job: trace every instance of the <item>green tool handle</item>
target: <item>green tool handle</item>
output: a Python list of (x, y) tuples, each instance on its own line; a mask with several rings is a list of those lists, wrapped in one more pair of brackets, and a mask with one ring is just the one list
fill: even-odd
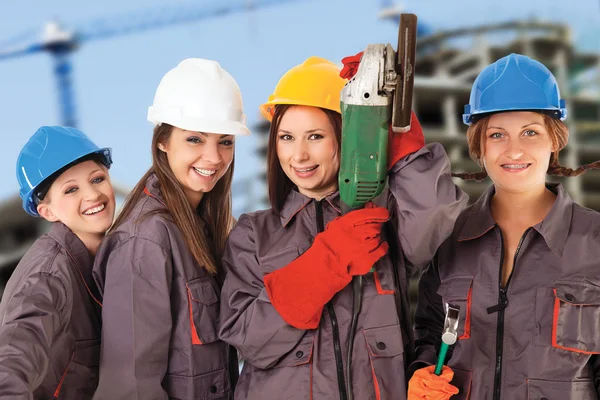
[(442, 371), (446, 356), (449, 346), (448, 344), (442, 342), (438, 358), (435, 369), (434, 371), (435, 375), (440, 375)]

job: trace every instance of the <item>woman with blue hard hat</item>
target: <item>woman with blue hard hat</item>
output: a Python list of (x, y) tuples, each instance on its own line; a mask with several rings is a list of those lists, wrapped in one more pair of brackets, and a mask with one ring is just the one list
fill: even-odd
[(80, 400), (91, 399), (98, 383), (98, 365), (100, 353), (101, 307), (92, 277), (93, 259), (106, 231), (112, 223), (115, 210), (115, 199), (108, 172), (112, 162), (110, 149), (97, 147), (83, 132), (73, 128), (56, 126), (42, 126), (27, 142), (18, 156), (16, 170), (23, 207), (28, 214), (53, 222), (49, 233), (42, 236), (33, 244), (18, 264), (8, 282), (0, 304), (0, 398), (23, 399), (67, 399)]
[[(417, 360), (409, 367), (414, 373), (409, 383), (409, 399), (598, 399), (600, 395), (600, 333), (598, 329), (600, 314), (600, 214), (575, 203), (561, 185), (546, 183), (546, 175), (574, 176), (600, 166), (599, 161), (573, 170), (559, 165), (558, 154), (567, 144), (569, 132), (565, 124), (567, 110), (554, 76), (543, 64), (523, 55), (511, 54), (484, 68), (476, 79), (463, 118), (468, 127), (467, 136), (471, 157), (483, 168), (480, 174), (456, 174), (466, 179), (491, 178), (493, 185), (458, 218), (453, 234), (439, 249), (435, 258), (420, 280), (415, 325)], [(451, 347), (440, 375), (433, 373), (440, 349), (442, 333), (456, 335), (457, 342)], [(459, 309), (456, 333), (450, 327), (457, 322), (446, 317), (452, 315), (450, 308)]]
[(97, 255), (94, 270), (96, 281), (103, 296), (102, 350), (100, 364), (100, 380), (94, 400), (143, 399), (200, 399), (223, 400), (232, 398), (238, 367), (235, 351), (217, 336), (220, 289), (225, 275), (220, 260), (232, 224), (231, 194), (235, 137), (249, 134), (243, 109), (241, 92), (233, 77), (215, 61), (202, 59), (185, 59), (162, 78), (148, 112), (148, 120), (155, 126), (151, 144), (152, 165), (129, 195), (120, 214)]

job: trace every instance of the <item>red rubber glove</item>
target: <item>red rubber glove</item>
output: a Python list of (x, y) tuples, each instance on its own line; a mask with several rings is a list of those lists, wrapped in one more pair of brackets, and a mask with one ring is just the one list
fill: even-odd
[(417, 370), (410, 380), (408, 386), (408, 400), (449, 400), (451, 396), (459, 393), (459, 389), (449, 383), (453, 380), (454, 372), (448, 367), (443, 365), (442, 373), (438, 376), (434, 374), (435, 366), (433, 365)]
[(395, 165), (397, 161), (417, 151), (425, 145), (425, 140), (422, 128), (414, 112), (411, 113), (411, 127), (409, 131), (404, 133), (396, 133), (392, 131), (391, 124), (389, 128), (388, 151), (388, 172)]
[(356, 73), (358, 69), (363, 53), (363, 50), (355, 55), (346, 57), (342, 59), (343, 67), (340, 73), (340, 77), (350, 80)]
[(299, 329), (314, 329), (318, 327), (323, 307), (333, 296), (350, 282), (353, 275), (360, 275), (368, 273), (374, 263), (387, 253), (388, 243), (381, 240), (381, 230), (383, 223), (389, 219), (389, 212), (385, 208), (369, 206), (363, 209), (353, 211), (330, 222), (324, 231), (316, 236), (312, 245), (306, 252), (286, 266), (265, 276), (264, 281), (266, 291), (274, 307), (287, 323)]

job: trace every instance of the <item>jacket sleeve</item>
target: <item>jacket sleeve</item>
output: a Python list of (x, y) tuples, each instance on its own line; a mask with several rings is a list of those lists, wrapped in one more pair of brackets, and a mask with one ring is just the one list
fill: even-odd
[(56, 333), (63, 329), (70, 316), (70, 312), (72, 301), (71, 293), (67, 290), (69, 286), (56, 276), (45, 273), (37, 273), (28, 277), (21, 285), (22, 289), (15, 293), (7, 302), (5, 306), (6, 311), (0, 329), (0, 398), (23, 399), (33, 399), (32, 393), (41, 383), (48, 370), (50, 359), (50, 349), (55, 339)]
[(254, 241), (255, 233), (246, 217), (242, 216), (235, 227), (231, 232), (223, 259), (223, 265), (227, 270), (227, 274), (221, 294), (220, 329), (219, 333), (220, 339), (237, 348), (243, 359), (258, 368), (267, 369), (276, 364), (279, 359), (295, 347), (306, 332), (287, 324), (272, 305), (264, 287), (263, 276), (255, 251)]
[[(445, 314), (442, 297), (436, 293), (441, 283), (440, 282), (436, 259), (434, 258), (424, 271), (419, 281), (417, 306), (415, 311), (414, 324), (414, 330), (416, 358), (409, 367), (409, 377), (416, 370), (436, 363), (437, 359), (437, 355), (441, 345), (441, 336), (443, 329)], [(447, 359), (450, 358), (452, 349), (449, 349)]]
[(449, 159), (442, 145), (438, 143), (431, 143), (400, 160), (390, 169), (389, 182), (390, 190), (395, 200), (394, 204), (397, 221), (398, 236), (403, 253), (408, 261), (414, 269), (424, 268), (433, 257), (438, 247), (450, 236), (456, 220), (468, 201), (468, 197), (453, 181), (451, 176)]
[(170, 254), (156, 242), (134, 236), (118, 247), (113, 249), (104, 248), (105, 254), (101, 254), (95, 267), (104, 273), (102, 317), (103, 321), (99, 384), (94, 399), (110, 400), (129, 399), (167, 400), (168, 396), (161, 384), (167, 370), (172, 322), (170, 292), (172, 277), (172, 266)]

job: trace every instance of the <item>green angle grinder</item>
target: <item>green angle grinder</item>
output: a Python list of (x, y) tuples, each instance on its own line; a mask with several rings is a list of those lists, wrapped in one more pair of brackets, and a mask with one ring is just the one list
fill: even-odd
[[(368, 45), (364, 51), (356, 74), (348, 82), (341, 93), (342, 143), (339, 182), (342, 214), (361, 208), (369, 201), (381, 194), (386, 184), (387, 166), (388, 129), (391, 123), (393, 132), (398, 135), (410, 130), (414, 76), (414, 67), (416, 51), (417, 17), (413, 14), (400, 14), (397, 53), (389, 43)], [(354, 276), (353, 281), (353, 315), (348, 345), (347, 380), (347, 392), (349, 400), (353, 399), (351, 368), (353, 343), (362, 300), (362, 276)]]

